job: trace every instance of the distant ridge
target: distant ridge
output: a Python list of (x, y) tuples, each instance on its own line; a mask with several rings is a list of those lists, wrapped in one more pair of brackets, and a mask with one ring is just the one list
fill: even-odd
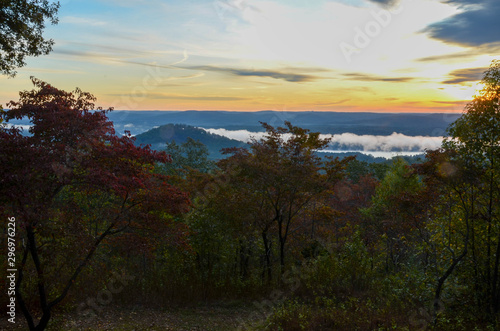
[(202, 129), (183, 124), (167, 124), (147, 131), (136, 136), (136, 145), (145, 145), (150, 144), (152, 149), (161, 150), (165, 149), (166, 143), (174, 141), (179, 144), (184, 143), (189, 137), (195, 140), (201, 141), (208, 149), (210, 159), (216, 159), (221, 157), (220, 150), (224, 148), (237, 147), (246, 147), (247, 144), (220, 135), (209, 133)]
[(456, 113), (382, 113), (318, 112), (313, 111), (301, 112), (258, 111), (254, 112), (214, 111), (200, 111), (191, 110), (187, 111), (114, 111), (108, 114), (110, 119), (114, 122), (117, 133), (121, 133), (125, 130), (129, 130), (134, 134), (138, 134), (159, 125), (167, 123), (180, 124), (185, 124), (197, 127), (234, 130), (263, 131), (259, 122), (265, 122), (274, 126), (280, 126), (286, 121), (290, 121), (294, 125), (304, 127), (316, 132), (336, 134), (349, 132), (360, 135), (389, 135), (395, 132), (413, 136), (419, 135), (428, 136), (440, 136), (444, 135), (446, 128), (462, 114)]

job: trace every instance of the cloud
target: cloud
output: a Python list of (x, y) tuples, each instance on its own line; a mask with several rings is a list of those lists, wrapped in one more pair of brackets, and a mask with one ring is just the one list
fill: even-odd
[(392, 151), (417, 151), (422, 152), (426, 149), (435, 149), (440, 147), (444, 137), (411, 136), (407, 136), (399, 133), (394, 133), (388, 136), (362, 135), (358, 135), (350, 133), (341, 134), (330, 136), (332, 138), (330, 146), (335, 149), (369, 151), (383, 151), (387, 152)]
[[(385, 152), (397, 151), (406, 152), (423, 152), (427, 149), (436, 149), (440, 147), (442, 143), (443, 137), (413, 136), (409, 136), (398, 133), (394, 133), (388, 136), (362, 135), (358, 135), (351, 133), (343, 133), (334, 135), (324, 134), (319, 135), (323, 138), (331, 138), (331, 143), (328, 150), (342, 150), (372, 152), (374, 151)], [(244, 142), (249, 142), (251, 138), (260, 139), (265, 136), (266, 132), (252, 132), (245, 130), (209, 129), (203, 129), (210, 133), (221, 135), (226, 137)]]
[(368, 74), (356, 73), (345, 73), (347, 74), (343, 74), (343, 76), (349, 78), (347, 79), (363, 81), (394, 82), (406, 82), (414, 80), (414, 78), (412, 77), (389, 77), (372, 75)]
[(500, 42), (500, 35), (498, 32), (500, 29), (500, 21), (499, 17), (500, 11), (500, 1), (496, 0), (448, 0), (447, 3), (456, 5), (463, 11), (440, 22), (435, 23), (426, 28), (424, 32), (428, 33), (431, 37), (450, 43), (468, 46), (476, 46)]
[(9, 129), (13, 128), (17, 128), (20, 129), (25, 133), (29, 132), (29, 131), (33, 125), (23, 124), (18, 124), (6, 123), (6, 127)]
[(75, 24), (89, 26), (103, 26), (107, 24), (105, 21), (101, 21), (90, 18), (86, 18), (73, 16), (65, 16), (60, 19), (60, 23)]
[(83, 71), (71, 70), (61, 69), (41, 68), (32, 67), (28, 68), (20, 68), (19, 71), (23, 71), (32, 73), (35, 72), (45, 73), (60, 74), (85, 74), (85, 72)]
[(391, 7), (395, 5), (400, 1), (397, 0), (368, 0), (377, 4), (379, 4), (385, 7)]
[(479, 56), (487, 54), (496, 56), (500, 51), (500, 42), (496, 43), (483, 45), (468, 49), (464, 51), (457, 52), (440, 55), (429, 56), (417, 59), (416, 61), (421, 62), (442, 62), (448, 64), (452, 61), (459, 63), (467, 62), (471, 62)]
[(107, 4), (108, 3), (112, 3), (119, 6), (124, 7), (139, 7), (147, 5), (159, 5), (162, 3), (156, 0), (155, 1), (149, 0), (99, 0), (102, 2)]
[(314, 103), (315, 106), (328, 106), (341, 104), (352, 100), (350, 99), (344, 99), (336, 101), (321, 103)]
[[(179, 95), (173, 94), (153, 93), (151, 92), (147, 94), (147, 98), (154, 99), (160, 99), (179, 100), (183, 100), (206, 101), (238, 101), (247, 100), (249, 99), (244, 97), (222, 96), (196, 96), (177, 94)], [(108, 93), (107, 96), (116, 97), (123, 97), (125, 94), (115, 93)]]
[[(119, 54), (126, 55), (132, 57), (148, 57), (162, 55), (171, 55), (180, 56), (178, 51), (167, 52), (167, 51), (158, 52), (147, 50), (143, 50), (127, 46), (123, 47), (116, 46), (112, 45), (107, 45), (100, 43), (96, 43), (94, 42), (90, 43), (71, 41), (64, 41), (63, 44), (66, 48), (70, 48), (98, 50), (103, 53), (115, 54)], [(187, 54), (185, 51), (182, 55), (184, 59), (180, 61), (184, 62), (187, 58)]]
[(188, 96), (189, 97), (173, 97), (173, 99), (195, 100), (204, 101), (232, 101), (247, 100), (247, 98), (239, 97), (234, 97), (214, 96), (196, 96), (192, 97)]
[(208, 128), (210, 129), (200, 128), (202, 129), (210, 133), (211, 133), (227, 137), (228, 138), (244, 142), (250, 142), (252, 137), (258, 140), (259, 139), (263, 138), (265, 136), (265, 132), (251, 132), (247, 130), (229, 130), (222, 128), (218, 129)]
[(109, 54), (91, 51), (75, 49), (67, 48), (56, 48), (51, 52), (54, 54), (61, 55), (65, 57), (68, 56), (73, 57), (80, 58), (80, 60), (84, 60), (92, 62), (99, 61), (113, 62), (126, 63), (126, 61), (120, 60), (119, 61), (119, 57), (124, 58), (127, 56), (115, 53), (113, 54), (109, 53)]
[[(186, 51), (181, 54), (178, 52), (162, 52), (146, 51), (128, 48), (102, 45), (100, 44), (71, 42), (67, 42), (61, 47), (56, 47), (52, 53), (65, 56), (78, 57), (92, 62), (99, 61), (104, 61), (108, 63), (127, 64), (150, 67), (157, 69), (180, 69), (177, 65), (187, 61), (189, 57)], [(128, 60), (131, 58), (149, 58), (155, 56), (161, 56), (165, 57), (167, 55), (178, 58), (169, 64), (159, 64), (155, 61), (150, 61)], [(190, 75), (166, 78), (163, 80), (185, 79), (201, 77), (204, 73), (198, 73)]]
[(431, 101), (434, 103), (446, 105), (451, 106), (464, 106), (470, 102), (470, 100), (461, 100), (457, 101)]
[(75, 50), (71, 49), (67, 49), (55, 48), (52, 52), (52, 53), (57, 54), (75, 56), (81, 57), (96, 58), (102, 58), (105, 57), (101, 54), (91, 52), (87, 51)]
[(149, 94), (148, 96), (154, 99), (167, 99), (184, 100), (207, 101), (236, 101), (247, 100), (247, 98), (242, 97), (220, 96), (200, 96), (178, 95), (174, 95), (154, 94)]
[(225, 73), (237, 76), (246, 76), (267, 77), (277, 79), (281, 79), (290, 82), (308, 82), (319, 79), (322, 77), (306, 74), (296, 73), (292, 73), (290, 69), (288, 72), (282, 72), (275, 70), (253, 70), (243, 69), (227, 68), (212, 66), (204, 65), (206, 66), (198, 66), (182, 67), (185, 69), (199, 70), (216, 72)]
[(462, 60), (469, 60), (475, 57), (476, 57), (477, 54), (470, 52), (466, 51), (464, 52), (460, 52), (441, 55), (439, 55), (429, 56), (417, 59), (416, 61), (421, 62), (444, 62), (449, 63), (450, 60), (455, 60), (453, 59)]
[(456, 4), (460, 7), (466, 8), (469, 7), (475, 8), (474, 7), (482, 4), (485, 0), (445, 0), (443, 1), (447, 3), (452, 3)]
[(453, 71), (450, 74), (451, 78), (443, 82), (445, 84), (457, 84), (465, 82), (473, 82), (481, 80), (487, 68), (467, 68), (465, 69), (461, 69)]
[[(122, 60), (112, 59), (116, 62), (127, 64), (137, 65), (155, 68), (158, 69), (180, 69), (180, 68), (173, 65), (163, 64), (159, 64), (155, 62), (142, 62), (138, 61)], [(200, 77), (204, 75), (203, 73), (196, 73), (198, 74), (186, 75), (188, 76), (171, 77), (165, 80), (184, 79), (195, 78)]]

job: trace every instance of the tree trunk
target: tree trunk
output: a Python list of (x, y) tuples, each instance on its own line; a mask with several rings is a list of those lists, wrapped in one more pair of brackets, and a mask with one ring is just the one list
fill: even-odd
[(450, 266), (446, 271), (444, 275), (438, 279), (438, 283), (435, 292), (434, 300), (433, 305), (433, 309), (434, 323), (437, 323), (437, 314), (439, 313), (441, 300), (440, 298), (441, 294), (444, 284), (447, 279), (452, 273), (455, 268), (462, 259), (466, 256), (467, 252), (467, 245), (466, 243), (464, 250), (461, 255), (457, 258), (453, 260), (453, 262)]
[(28, 321), (31, 321), (30, 326), (30, 330), (43, 331), (47, 326), (51, 316), (51, 306), (47, 302), (47, 295), (45, 287), (45, 282), (44, 275), (41, 262), (38, 253), (38, 249), (36, 245), (35, 234), (33, 229), (31, 225), (28, 225), (26, 229), (28, 243), (27, 248), (30, 254), (34, 264), (36, 270), (37, 276), (38, 288), (40, 303), (42, 310), (43, 315), (38, 324), (39, 325), (34, 326), (33, 319), (27, 308), (21, 310), (26, 313), (30, 316), (25, 316)]
[[(491, 296), (491, 305), (492, 316), (494, 316), (498, 313), (499, 309), (499, 304), (498, 281), (499, 275), (500, 253), (500, 236), (497, 236), (497, 243), (493, 273), (493, 275), (491, 287), (492, 291)], [(492, 170), (490, 177), (489, 198), (488, 215), (488, 219), (490, 225), (493, 221), (493, 213), (494, 195), (493, 184), (494, 186), (493, 171)]]
[(281, 216), (277, 217), (278, 229), (278, 230), (280, 249), (280, 271), (281, 275), (283, 275), (285, 266), (285, 254), (284, 250), (286, 238), (284, 234), (283, 233), (283, 218), (284, 217)]
[(37, 331), (41, 331), (45, 330), (51, 317), (51, 310), (49, 307), (47, 310), (43, 312), (42, 318), (40, 319), (39, 323), (34, 330)]
[(456, 258), (454, 258), (452, 264), (448, 268), (443, 276), (439, 278), (435, 293), (433, 307), (433, 314), (434, 324), (438, 323), (437, 322), (437, 314), (439, 313), (441, 300), (440, 298), (443, 287), (446, 280), (451, 275), (455, 268), (463, 259), (466, 255), (468, 251), (469, 238), (470, 234), (470, 228), (469, 224), (468, 215), (467, 215), (465, 220), (466, 224), (466, 232), (464, 240), (464, 248), (461, 254)]
[(500, 254), (500, 236), (498, 239), (496, 253), (495, 259), (494, 272), (492, 282), (493, 282), (492, 287), (492, 301), (493, 317), (494, 315), (495, 317), (499, 310), (499, 295), (497, 287), (498, 283), (499, 272)]
[(42, 265), (38, 253), (38, 249), (36, 245), (35, 233), (31, 225), (26, 226), (27, 242), (27, 247), (23, 259), (22, 267), (24, 267), (28, 253), (31, 255), (37, 274), (38, 287), (40, 300), (40, 304), (42, 312), (42, 316), (38, 324), (35, 327), (33, 317), (26, 306), (20, 291), (21, 282), (23, 277), (22, 268), (20, 271), (17, 284), (16, 282), (16, 294), (21, 310), (27, 321), (30, 331), (42, 331), (46, 328), (51, 317), (51, 309), (62, 301), (67, 295), (69, 290), (80, 273), (94, 254), (98, 246), (101, 242), (111, 231), (115, 224), (113, 222), (96, 240), (84, 259), (79, 265), (73, 273), (62, 292), (57, 298), (50, 302), (47, 302), (47, 294), (45, 288), (45, 282), (43, 274)]
[(270, 258), (271, 252), (271, 244), (269, 241), (267, 237), (267, 229), (265, 229), (262, 233), (262, 235), (265, 251), (266, 268), (268, 280), (268, 283), (270, 283), (272, 279), (272, 275), (271, 256)]

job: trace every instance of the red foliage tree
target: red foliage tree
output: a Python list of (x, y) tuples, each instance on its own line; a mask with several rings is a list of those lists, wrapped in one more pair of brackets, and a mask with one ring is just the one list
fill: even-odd
[[(15, 216), (18, 227), (18, 248), (21, 257), (15, 291), (18, 305), (25, 316), (30, 330), (44, 330), (50, 319), (52, 309), (64, 299), (82, 270), (90, 261), (99, 245), (110, 235), (122, 233), (133, 225), (145, 228), (163, 225), (166, 230), (176, 228), (168, 223), (169, 215), (185, 212), (189, 203), (187, 196), (167, 182), (168, 177), (155, 173), (153, 169), (155, 164), (169, 162), (169, 156), (165, 153), (153, 151), (148, 147), (136, 147), (130, 134), (120, 137), (115, 135), (112, 123), (106, 117), (107, 110), (94, 107), (95, 97), (78, 89), (73, 92), (65, 92), (37, 79), (31, 78), (36, 90), (20, 92), (20, 100), (9, 104), (10, 110), (2, 114), (3, 120), (29, 118), (32, 124), (27, 135), (22, 135), (19, 128), (0, 127), (0, 199), (2, 222), (9, 216)], [(62, 260), (52, 253), (58, 250), (72, 258), (64, 260), (65, 268), (60, 271), (57, 284), (48, 283), (51, 265)], [(26, 300), (26, 284), (35, 281), (39, 308), (30, 307)], [(101, 200), (100, 210), (91, 210), (91, 201)], [(34, 319), (34, 311), (41, 315), (39, 322)], [(25, 245), (21, 246), (21, 238)]]

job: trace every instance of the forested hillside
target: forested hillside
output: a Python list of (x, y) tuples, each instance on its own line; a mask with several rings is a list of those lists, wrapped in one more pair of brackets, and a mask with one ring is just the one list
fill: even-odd
[(135, 141), (136, 145), (149, 144), (153, 149), (162, 150), (166, 148), (166, 144), (172, 142), (183, 144), (190, 138), (203, 143), (207, 147), (209, 155), (211, 159), (216, 159), (221, 157), (220, 151), (225, 148), (238, 147), (244, 147), (248, 145), (240, 141), (239, 141), (218, 135), (209, 133), (202, 129), (183, 124), (166, 124), (152, 129), (140, 134), (135, 137)]
[[(7, 123), (14, 118), (27, 117), (31, 122), (30, 135), (24, 135), (15, 127), (0, 126), (0, 215), (6, 249), (1, 252), (2, 270), (16, 268), (16, 281), (1, 282), (0, 290), (13, 296), (1, 296), (4, 315), (10, 312), (8, 305), (13, 299), (25, 320), (18, 328), (66, 330), (101, 329), (103, 316), (126, 329), (164, 330), (171, 326), (152, 322), (132, 327), (103, 312), (110, 308), (131, 310), (138, 316), (149, 308), (159, 314), (169, 307), (203, 304), (204, 309), (235, 302), (251, 310), (251, 314), (227, 316), (227, 322), (205, 329), (292, 330), (497, 330), (500, 325), (500, 62), (494, 61), (483, 77), (484, 89), (467, 105), (463, 115), (447, 128), (448, 136), (439, 149), (427, 151), (425, 160), (412, 164), (399, 157), (389, 164), (361, 162), (354, 157), (322, 157), (316, 152), (328, 146), (329, 139), (287, 120), (281, 127), (263, 123), (264, 137), (252, 140), (248, 146), (230, 146), (219, 161), (210, 160), (207, 147), (195, 139), (202, 138), (223, 146), (228, 142), (185, 126), (167, 125), (140, 138), (160, 144), (172, 137), (164, 152), (138, 145), (139, 138), (115, 135), (106, 111), (95, 106), (95, 97), (78, 89), (68, 93), (33, 77), (34, 90), (21, 92), (19, 101), (10, 103), (1, 117)], [(78, 322), (67, 322), (68, 314)]]

